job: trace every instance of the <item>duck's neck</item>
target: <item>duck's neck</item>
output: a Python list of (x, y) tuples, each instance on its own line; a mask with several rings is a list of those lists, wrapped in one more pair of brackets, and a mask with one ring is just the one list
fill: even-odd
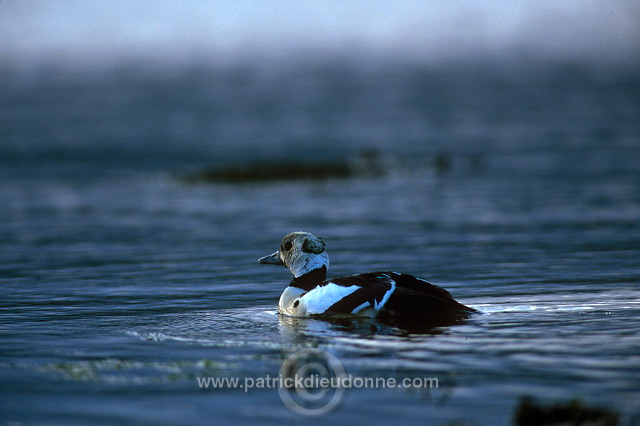
[(326, 280), (327, 272), (327, 268), (325, 264), (319, 268), (312, 270), (303, 275), (294, 278), (290, 283), (290, 287), (296, 287), (304, 290), (309, 291), (314, 288), (319, 284)]

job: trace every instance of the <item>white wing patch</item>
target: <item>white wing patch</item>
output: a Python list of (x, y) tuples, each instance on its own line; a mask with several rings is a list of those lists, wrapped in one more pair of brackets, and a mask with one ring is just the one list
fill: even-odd
[[(354, 309), (353, 308), (352, 314), (356, 314), (363, 310), (365, 308), (369, 307), (370, 305), (370, 303), (368, 302), (364, 302), (359, 306)], [(377, 309), (376, 310), (377, 312)]]
[[(308, 314), (312, 315), (323, 314), (331, 306), (345, 297), (360, 289), (360, 286), (354, 285), (347, 287), (329, 282), (328, 284), (314, 288), (300, 298), (300, 302), (305, 308)], [(388, 295), (384, 296), (388, 298)]]
[(395, 291), (396, 287), (396, 282), (392, 279), (389, 276), (390, 282), (390, 288), (385, 294), (383, 298), (379, 304), (376, 299), (375, 304), (374, 308), (376, 312), (383, 306), (385, 305), (393, 292)]

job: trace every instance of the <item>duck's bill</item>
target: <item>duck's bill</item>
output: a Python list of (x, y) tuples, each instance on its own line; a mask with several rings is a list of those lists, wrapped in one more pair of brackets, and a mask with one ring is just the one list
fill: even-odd
[(259, 263), (264, 264), (285, 265), (282, 261), (279, 256), (279, 252), (277, 251), (272, 254), (268, 256), (263, 257), (259, 259)]

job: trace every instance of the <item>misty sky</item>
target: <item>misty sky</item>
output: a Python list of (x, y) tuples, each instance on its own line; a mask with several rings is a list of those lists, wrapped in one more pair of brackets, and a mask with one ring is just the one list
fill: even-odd
[(96, 1), (90, 0), (0, 0), (0, 60), (29, 64), (56, 59), (77, 62), (99, 62), (131, 57), (175, 61), (194, 57), (214, 62), (232, 61), (239, 58), (264, 57), (278, 58), (305, 53), (309, 55), (351, 51), (374, 55), (414, 58), (423, 61), (455, 60), (476, 55), (492, 57), (520, 50), (547, 57), (632, 62), (640, 55), (640, 2), (633, 0), (535, 1), (523, 0), (471, 1), (397, 1), (211, 0), (207, 1), (125, 0)]

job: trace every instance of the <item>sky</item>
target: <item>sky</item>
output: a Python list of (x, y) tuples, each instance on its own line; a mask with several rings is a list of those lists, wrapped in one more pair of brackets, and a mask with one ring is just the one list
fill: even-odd
[(150, 0), (0, 0), (0, 60), (23, 64), (38, 64), (49, 61), (61, 61), (71, 64), (109, 63), (134, 58), (175, 62), (196, 60), (223, 63), (252, 59), (341, 54), (350, 52), (383, 57), (414, 59), (424, 62), (452, 61), (476, 56), (493, 58), (518, 52), (549, 58), (567, 58), (573, 60), (635, 62), (640, 55), (640, 3), (636, 0), (604, 0), (546, 1), (530, 0), (460, 1), (392, 0), (380, 1), (316, 0), (190, 0), (184, 1)]

